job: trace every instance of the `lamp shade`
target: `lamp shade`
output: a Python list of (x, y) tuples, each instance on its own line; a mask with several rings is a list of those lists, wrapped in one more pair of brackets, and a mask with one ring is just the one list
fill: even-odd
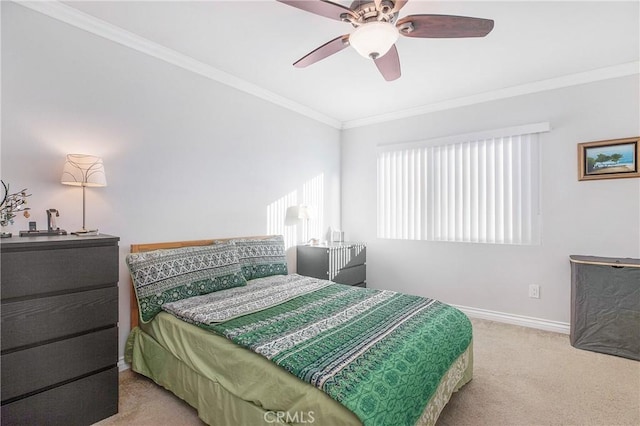
[(377, 21), (363, 24), (357, 28), (349, 37), (349, 43), (358, 53), (366, 58), (376, 59), (385, 55), (399, 38), (399, 33), (397, 29), (394, 25), (387, 22), (381, 22)]
[(105, 171), (102, 159), (96, 156), (80, 154), (67, 154), (61, 179), (62, 184), (77, 186), (96, 187), (102, 187), (107, 186)]

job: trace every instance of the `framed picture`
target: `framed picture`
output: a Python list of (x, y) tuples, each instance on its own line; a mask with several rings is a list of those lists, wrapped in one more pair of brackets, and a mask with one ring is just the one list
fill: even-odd
[(640, 177), (640, 172), (638, 168), (639, 161), (638, 150), (640, 142), (640, 137), (629, 138), (581, 143), (578, 144), (578, 156), (579, 180), (587, 180), (621, 178), (629, 178)]

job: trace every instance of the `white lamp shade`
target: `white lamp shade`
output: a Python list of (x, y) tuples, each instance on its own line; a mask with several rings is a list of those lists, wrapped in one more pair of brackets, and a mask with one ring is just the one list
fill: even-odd
[(61, 179), (62, 184), (78, 186), (97, 187), (102, 187), (107, 186), (105, 171), (102, 159), (96, 156), (80, 154), (67, 154)]
[(399, 33), (396, 27), (392, 24), (385, 22), (379, 22), (377, 21), (364, 24), (358, 27), (349, 37), (349, 43), (359, 54), (366, 58), (370, 58), (375, 59), (384, 56), (399, 38)]

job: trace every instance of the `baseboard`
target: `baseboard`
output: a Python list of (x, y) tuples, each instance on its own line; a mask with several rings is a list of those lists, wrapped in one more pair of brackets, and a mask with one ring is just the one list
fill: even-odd
[(484, 319), (504, 323), (560, 333), (566, 334), (570, 334), (570, 324), (562, 322), (543, 319), (519, 315), (463, 306), (451, 304), (455, 307), (463, 312), (467, 315), (472, 318)]
[(130, 365), (124, 361), (124, 356), (121, 356), (119, 359), (117, 364), (119, 372), (122, 372), (127, 370), (130, 369)]

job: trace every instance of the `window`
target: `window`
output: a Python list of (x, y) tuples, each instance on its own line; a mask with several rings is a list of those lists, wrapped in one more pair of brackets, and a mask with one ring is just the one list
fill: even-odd
[(410, 144), (378, 146), (377, 166), (378, 186), (378, 227), (377, 234), (379, 238), (507, 244), (540, 244), (539, 213), (539, 150), (538, 133), (550, 130), (547, 122), (520, 127)]

